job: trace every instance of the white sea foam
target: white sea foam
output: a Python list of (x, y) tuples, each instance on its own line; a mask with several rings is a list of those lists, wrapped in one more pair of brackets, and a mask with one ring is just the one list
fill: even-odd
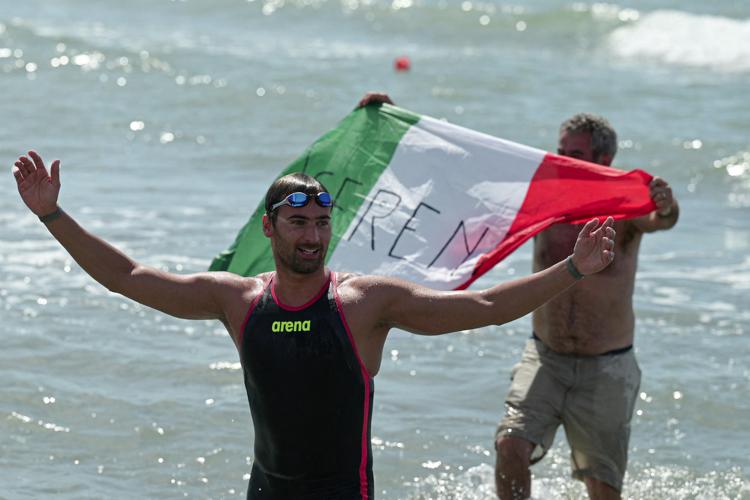
[(660, 10), (641, 15), (637, 21), (620, 27), (611, 33), (607, 41), (608, 49), (618, 56), (627, 59), (640, 59), (645, 58), (664, 63), (719, 70), (725, 72), (741, 72), (750, 71), (750, 19), (741, 20), (724, 17), (705, 15), (697, 15), (685, 12), (670, 10)]
[[(632, 471), (626, 478), (624, 488), (628, 497), (643, 499), (678, 498), (744, 498), (743, 494), (749, 490), (739, 466), (721, 472), (704, 475), (696, 474), (683, 467), (675, 466), (661, 466)], [(463, 471), (453, 473), (445, 472), (427, 475), (414, 484), (415, 493), (411, 498), (432, 498), (438, 500), (491, 500), (495, 498), (494, 469), (490, 464), (481, 464)], [(585, 496), (585, 490), (582, 483), (570, 479), (566, 473), (562, 472), (556, 477), (532, 477), (532, 499), (563, 498), (580, 498)], [(561, 463), (561, 467), (568, 467)]]

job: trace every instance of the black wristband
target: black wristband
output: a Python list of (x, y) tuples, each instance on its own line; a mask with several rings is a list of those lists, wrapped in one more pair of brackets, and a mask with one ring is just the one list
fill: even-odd
[(48, 214), (43, 216), (39, 216), (39, 220), (43, 223), (46, 224), (60, 217), (63, 213), (62, 209), (58, 206), (54, 211)]
[(566, 267), (571, 276), (577, 280), (581, 280), (585, 277), (576, 267), (572, 260), (572, 256), (569, 256), (566, 260)]

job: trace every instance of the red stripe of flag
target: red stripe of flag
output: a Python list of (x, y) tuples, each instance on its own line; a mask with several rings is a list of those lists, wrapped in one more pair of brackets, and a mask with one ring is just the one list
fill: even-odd
[(485, 254), (479, 259), (470, 279), (455, 289), (464, 289), (533, 236), (557, 223), (580, 224), (593, 218), (611, 216), (617, 220), (639, 217), (653, 211), (656, 207), (650, 197), (649, 184), (653, 176), (641, 170), (624, 171), (554, 154), (547, 154), (535, 172), (522, 205), (505, 237), (495, 249)]

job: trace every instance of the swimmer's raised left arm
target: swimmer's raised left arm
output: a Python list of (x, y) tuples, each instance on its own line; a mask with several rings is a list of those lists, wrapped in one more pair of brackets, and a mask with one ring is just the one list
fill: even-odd
[(599, 219), (590, 220), (580, 232), (573, 253), (570, 258), (542, 271), (480, 291), (437, 291), (402, 280), (391, 278), (381, 278), (381, 286), (376, 286), (367, 299), (381, 302), (380, 312), (381, 324), (421, 334), (439, 334), (510, 322), (531, 312), (559, 293), (575, 284), (581, 275), (593, 274), (607, 267), (614, 259), (613, 251), (615, 234), (612, 217), (599, 226)]

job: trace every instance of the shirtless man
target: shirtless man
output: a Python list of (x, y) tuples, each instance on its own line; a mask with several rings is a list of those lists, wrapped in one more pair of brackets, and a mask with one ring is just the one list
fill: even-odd
[[(634, 317), (632, 302), (639, 246), (644, 233), (670, 229), (678, 221), (679, 207), (667, 182), (655, 176), (650, 185), (650, 192), (657, 210), (640, 218), (614, 223), (619, 238), (616, 245), (617, 261), (606, 270), (554, 298), (533, 312), (534, 337), (528, 341), (521, 360), (512, 370), (512, 383), (506, 399), (507, 413), (499, 425), (496, 440), (497, 459), (496, 470), (497, 494), (502, 499), (529, 498), (531, 483), (529, 466), (541, 459), (551, 446), (558, 427), (563, 424), (570, 447), (573, 477), (584, 481), (591, 499), (619, 499), (626, 467), (631, 418), (640, 383), (641, 373), (633, 353)], [(598, 116), (579, 114), (565, 121), (560, 128), (558, 154), (610, 166), (617, 149), (616, 133), (606, 120)], [(539, 272), (562, 261), (574, 245), (580, 226), (559, 224), (541, 233), (535, 237), (533, 271)]]
[[(533, 313), (534, 337), (528, 342), (521, 360), (512, 371), (513, 381), (506, 399), (507, 412), (498, 429), (495, 443), (497, 452), (496, 483), (498, 496), (503, 500), (528, 498), (531, 493), (530, 465), (540, 460), (551, 446), (558, 427), (563, 424), (572, 452), (573, 477), (584, 481), (591, 499), (619, 499), (626, 467), (631, 418), (640, 383), (640, 370), (633, 354), (634, 322), (632, 299), (639, 247), (643, 233), (673, 228), (678, 219), (679, 209), (669, 184), (656, 176), (650, 184), (650, 194), (656, 205), (656, 211), (640, 218), (614, 223), (619, 236), (616, 246), (617, 261), (604, 271), (552, 299)], [(558, 154), (607, 166), (611, 165), (617, 149), (616, 133), (604, 118), (580, 113), (566, 121), (560, 127)], [(535, 238), (533, 271), (538, 272), (560, 263), (571, 252), (581, 226), (559, 224), (541, 233)], [(395, 104), (386, 93), (370, 92), (359, 101), (359, 106), (382, 103)]]
[(248, 278), (228, 273), (172, 274), (140, 264), (86, 230), (59, 208), (60, 161), (53, 162), (49, 172), (38, 154), (31, 152), (17, 160), (13, 172), (22, 200), (86, 272), (110, 290), (168, 314), (185, 319), (218, 319), (224, 324), (239, 351), (255, 432), (255, 454), (246, 498), (256, 500), (368, 500), (373, 498), (372, 456), (370, 430), (373, 402), (373, 378), (380, 368), (384, 343), (390, 329), (397, 328), (429, 336), (511, 321), (534, 310), (587, 275), (598, 272), (612, 263), (615, 234), (611, 218), (600, 225), (596, 218), (583, 227), (570, 257), (540, 272), (481, 291), (439, 292), (396, 278), (354, 275), (330, 271), (323, 263), (331, 237), (331, 197), (320, 182), (304, 174), (286, 175), (273, 183), (266, 194), (262, 233), (270, 239), (276, 271)]

